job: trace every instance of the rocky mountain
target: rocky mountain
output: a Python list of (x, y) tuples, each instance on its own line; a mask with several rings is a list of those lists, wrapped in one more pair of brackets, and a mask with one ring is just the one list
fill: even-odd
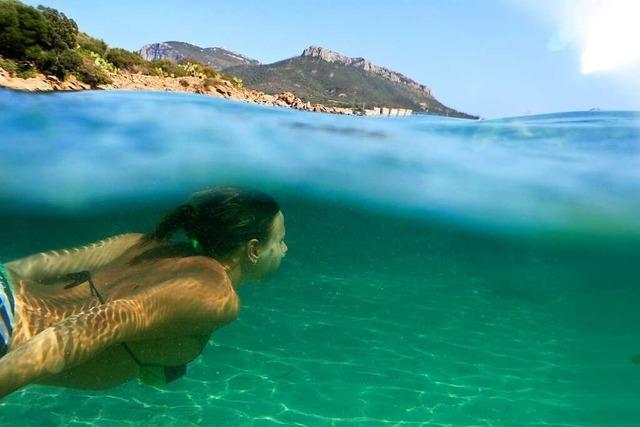
[(143, 46), (138, 52), (145, 60), (153, 60), (168, 59), (176, 61), (183, 59), (193, 59), (198, 62), (209, 65), (220, 71), (226, 68), (242, 65), (259, 65), (258, 61), (219, 47), (202, 48), (188, 43), (173, 41), (156, 43)]
[(433, 96), (429, 88), (397, 72), (378, 66), (363, 58), (350, 58), (330, 50), (315, 46), (309, 46), (301, 55), (271, 64), (261, 65), (243, 65), (226, 68), (224, 72), (241, 78), (246, 87), (270, 94), (292, 92), (302, 100), (331, 106), (355, 108), (389, 107), (394, 108), (406, 108), (418, 112), (464, 118), (478, 118), (457, 111), (442, 104)]
[(303, 51), (301, 57), (318, 58), (328, 62), (333, 62), (361, 69), (394, 82), (405, 84), (425, 93), (425, 95), (431, 96), (431, 92), (429, 88), (420, 84), (398, 72), (393, 71), (386, 68), (375, 65), (368, 60), (362, 57), (352, 58), (347, 57), (331, 50), (316, 46), (310, 46)]
[(261, 64), (257, 61), (221, 48), (203, 48), (183, 42), (164, 42), (144, 46), (139, 52), (146, 60), (166, 59), (177, 60), (188, 58), (210, 65), (226, 74), (236, 76), (242, 79), (245, 87), (271, 94), (291, 92), (306, 102), (323, 104), (329, 107), (338, 107), (362, 109), (380, 107), (410, 109), (417, 112), (473, 119), (478, 117), (459, 112), (440, 103), (433, 95), (430, 88), (398, 72), (379, 66), (364, 58), (351, 58), (322, 47), (310, 46), (303, 51), (301, 55), (271, 64)]

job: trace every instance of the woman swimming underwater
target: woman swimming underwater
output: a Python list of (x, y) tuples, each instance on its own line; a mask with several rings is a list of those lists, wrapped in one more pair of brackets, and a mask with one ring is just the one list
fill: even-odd
[[(143, 382), (156, 384), (169, 382), (183, 375), (187, 364), (200, 355), (213, 331), (235, 319), (240, 308), (235, 288), (248, 281), (262, 281), (276, 271), (286, 253), (284, 217), (276, 201), (262, 192), (233, 187), (218, 187), (192, 195), (188, 202), (169, 213), (150, 234), (122, 234), (83, 247), (38, 254), (0, 265), (0, 398), (24, 386), (33, 383), (84, 389), (103, 389), (117, 386), (139, 376)], [(168, 240), (181, 231), (190, 240), (186, 243)]]

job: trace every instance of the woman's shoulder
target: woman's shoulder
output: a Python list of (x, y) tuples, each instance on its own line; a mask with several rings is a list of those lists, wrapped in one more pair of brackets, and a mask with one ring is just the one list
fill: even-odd
[(130, 233), (123, 233), (103, 238), (103, 239), (80, 246), (68, 249), (60, 250), (56, 252), (64, 252), (71, 253), (98, 249), (107, 250), (122, 251), (143, 243), (146, 241), (146, 234), (132, 232)]
[(158, 261), (154, 268), (156, 272), (163, 272), (167, 278), (182, 282), (191, 282), (208, 287), (215, 286), (225, 290), (232, 290), (231, 283), (227, 272), (222, 264), (214, 259), (209, 257), (196, 255), (197, 256), (190, 256), (171, 258), (166, 258)]
[(163, 278), (159, 287), (158, 292), (176, 304), (183, 307), (190, 307), (191, 312), (184, 314), (193, 317), (206, 319), (219, 325), (226, 323), (237, 316), (239, 309), (239, 299), (223, 266), (217, 261), (211, 258), (203, 256), (192, 256), (171, 260), (167, 259), (158, 264), (156, 272), (162, 274)]
[(197, 273), (202, 274), (204, 278), (228, 279), (227, 273), (223, 265), (216, 260), (210, 257), (198, 255), (193, 256), (183, 257), (178, 259), (179, 264), (183, 266), (183, 268), (189, 269), (193, 273)]

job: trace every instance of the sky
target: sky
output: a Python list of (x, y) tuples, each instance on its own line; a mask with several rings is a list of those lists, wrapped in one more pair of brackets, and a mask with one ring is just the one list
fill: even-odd
[(105, 2), (90, 2), (79, 0), (26, 1), (33, 6), (40, 4), (58, 9), (77, 22), (81, 31), (102, 39), (111, 46), (137, 50), (145, 44), (167, 41), (183, 41), (203, 47), (224, 47), (267, 64), (298, 55), (309, 45), (318, 45), (352, 57), (364, 57), (379, 65), (398, 71), (431, 88), (433, 95), (444, 104), (457, 110), (488, 118), (587, 110), (640, 110), (640, 24), (640, 0), (384, 0), (312, 0), (156, 1), (152, 2), (112, 0)]

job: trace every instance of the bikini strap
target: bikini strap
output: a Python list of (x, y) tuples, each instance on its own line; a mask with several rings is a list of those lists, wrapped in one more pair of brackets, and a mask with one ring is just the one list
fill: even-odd
[[(152, 385), (160, 385), (169, 383), (185, 375), (186, 373), (186, 364), (174, 366), (169, 366), (154, 364), (147, 364), (142, 362), (132, 351), (127, 344), (123, 342), (121, 344), (125, 350), (138, 366), (140, 374), (140, 380), (144, 383)], [(90, 286), (91, 294), (97, 297), (102, 304), (105, 304), (105, 301), (93, 283), (91, 272), (86, 270), (65, 275), (64, 278), (71, 281), (63, 289), (67, 289), (75, 287), (86, 282)]]

